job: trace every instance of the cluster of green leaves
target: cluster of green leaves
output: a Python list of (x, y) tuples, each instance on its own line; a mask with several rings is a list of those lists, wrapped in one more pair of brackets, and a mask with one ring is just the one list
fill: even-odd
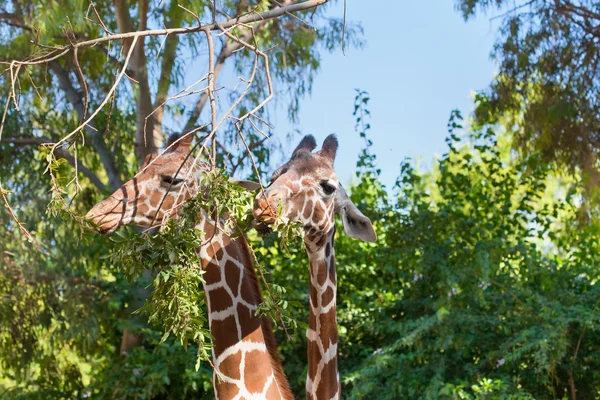
[[(557, 176), (534, 156), (518, 161), (510, 154), (510, 141), (499, 140), (491, 129), (468, 133), (466, 140), (458, 137), (456, 129), (461, 129), (459, 114), (454, 114), (450, 123), (449, 152), (442, 157), (432, 174), (419, 174), (406, 162), (396, 186), (395, 203), (382, 209), (381, 202), (372, 202), (366, 212), (376, 209), (381, 216), (388, 212), (377, 257), (355, 272), (372, 276), (367, 288), (356, 288), (372, 299), (370, 304), (353, 301), (347, 321), (352, 332), (346, 345), (362, 346), (372, 352), (359, 368), (351, 368), (345, 380), (352, 397), (408, 398), (568, 398), (571, 382), (575, 383), (579, 396), (594, 399), (598, 394), (598, 360), (595, 356), (598, 343), (599, 317), (597, 256), (590, 256), (596, 247), (598, 226), (594, 224), (574, 230), (573, 222), (580, 194), (567, 191), (550, 191)], [(350, 247), (338, 257), (340, 268), (355, 264)], [(339, 298), (344, 299), (345, 290), (342, 282)], [(364, 197), (354, 189), (353, 198)]]
[(491, 55), (498, 61), (500, 72), (488, 90), (479, 93), (475, 119), (481, 123), (492, 123), (509, 114), (515, 120), (513, 125), (506, 125), (516, 137), (515, 144), (525, 155), (536, 153), (546, 162), (555, 163), (573, 170), (582, 170), (584, 174), (582, 179), (588, 200), (597, 196), (597, 190), (600, 185), (600, 171), (598, 167), (600, 120), (599, 108), (600, 94), (598, 60), (600, 53), (598, 42), (600, 38), (597, 27), (600, 22), (600, 6), (596, 0), (581, 0), (577, 1), (561, 0), (551, 1), (537, 0), (518, 2), (506, 0), (455, 0), (457, 7), (466, 20), (477, 14), (484, 14), (493, 8), (501, 13), (498, 40)]
[[(357, 180), (351, 189), (351, 199), (373, 220), (379, 239), (377, 244), (361, 243), (345, 236), (340, 226), (336, 240), (338, 280), (338, 317), (340, 332), (340, 367), (344, 393), (348, 398), (411, 399), (522, 399), (571, 398), (571, 388), (576, 387), (578, 398), (598, 398), (600, 391), (598, 346), (600, 338), (598, 222), (576, 223), (581, 196), (577, 178), (552, 169), (535, 153), (525, 159), (515, 158), (510, 137), (494, 133), (502, 128), (476, 125), (474, 130), (463, 130), (460, 114), (454, 112), (449, 124), (448, 150), (431, 172), (419, 173), (406, 161), (394, 189), (389, 192), (380, 182), (375, 156), (370, 153), (368, 95), (359, 91), (356, 101), (357, 132), (368, 141), (358, 163)], [(295, 299), (305, 305), (296, 318), (307, 318), (307, 261), (303, 249), (291, 247), (287, 256), (272, 250), (275, 238), (265, 238), (262, 254), (272, 269), (273, 281), (287, 285)], [(286, 372), (296, 393), (302, 393), (306, 368), (306, 342), (301, 331), (295, 331), (296, 340), (280, 342)]]
[[(235, 183), (223, 170), (214, 169), (203, 174), (199, 179), (199, 185), (202, 189), (197, 195), (186, 202), (177, 218), (169, 219), (158, 231), (151, 234), (140, 234), (135, 228), (126, 228), (118, 231), (111, 239), (116, 245), (112, 253), (107, 257), (113, 265), (119, 265), (125, 276), (131, 281), (150, 275), (152, 291), (149, 299), (137, 312), (147, 315), (150, 323), (164, 331), (161, 344), (172, 334), (186, 349), (189, 340), (197, 345), (197, 370), (202, 360), (208, 360), (211, 339), (206, 312), (202, 273), (198, 249), (212, 239), (196, 227), (202, 217), (210, 223), (219, 223), (233, 238), (241, 235), (252, 226), (252, 194)], [(296, 329), (298, 322), (286, 313), (290, 303), (285, 297), (286, 291), (285, 287), (264, 280), (264, 300), (256, 313), (270, 318), (284, 329), (288, 326)], [(282, 249), (288, 241), (297, 238), (297, 224), (283, 223), (275, 225), (282, 228)]]
[(141, 235), (133, 229), (126, 229), (117, 233), (113, 238), (117, 245), (115, 251), (109, 256), (113, 265), (120, 265), (128, 278), (135, 279), (150, 272), (153, 278), (151, 284), (153, 289), (150, 297), (142, 308), (137, 311), (148, 315), (148, 321), (165, 330), (160, 342), (164, 342), (172, 333), (186, 349), (189, 340), (197, 344), (198, 359), (197, 370), (201, 360), (208, 360), (207, 342), (210, 337), (204, 306), (205, 298), (202, 289), (202, 272), (197, 251), (202, 241), (202, 233), (194, 228), (183, 229), (178, 220), (171, 219), (164, 225), (159, 233), (152, 235)]
[(130, 399), (144, 399), (167, 398), (177, 399), (194, 398), (210, 398), (213, 392), (212, 385), (212, 369), (207, 363), (203, 363), (198, 369), (197, 362), (197, 352), (193, 346), (183, 347), (179, 341), (172, 338), (163, 340), (159, 331), (142, 327), (140, 331), (144, 338), (144, 345), (133, 348), (125, 357), (121, 356), (107, 369), (102, 379), (96, 379), (81, 392), (83, 397), (105, 399), (121, 398)]

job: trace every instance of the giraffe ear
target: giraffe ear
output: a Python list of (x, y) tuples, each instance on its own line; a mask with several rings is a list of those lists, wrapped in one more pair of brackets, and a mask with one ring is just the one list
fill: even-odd
[(299, 152), (303, 150), (307, 150), (307, 151), (311, 152), (316, 148), (317, 144), (315, 138), (311, 135), (306, 135), (300, 142), (292, 154), (292, 158)]
[(374, 242), (378, 239), (371, 222), (370, 219), (360, 212), (360, 211), (352, 202), (349, 198), (343, 187), (340, 184), (335, 201), (335, 210), (342, 218), (344, 229), (347, 235), (353, 238), (368, 242)]
[(330, 134), (332, 135), (327, 136), (323, 143), (322, 149), (318, 153), (328, 159), (332, 165), (335, 159), (339, 143), (335, 134)]
[(173, 134), (169, 136), (165, 145), (165, 152), (187, 151), (189, 148), (193, 139), (193, 135), (190, 133), (183, 134)]
[(247, 180), (239, 180), (234, 178), (230, 178), (229, 181), (236, 184), (241, 187), (245, 189), (250, 191), (254, 191), (260, 189), (261, 187), (262, 186), (258, 183), (253, 181)]

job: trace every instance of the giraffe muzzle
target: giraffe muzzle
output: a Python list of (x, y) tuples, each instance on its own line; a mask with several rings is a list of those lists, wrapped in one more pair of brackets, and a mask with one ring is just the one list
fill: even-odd
[(108, 234), (115, 231), (123, 220), (125, 209), (124, 202), (113, 197), (110, 197), (104, 201), (99, 203), (95, 206), (85, 215), (85, 219), (93, 225), (100, 234)]
[(270, 225), (274, 223), (278, 218), (276, 205), (280, 201), (276, 191), (275, 193), (266, 193), (266, 199), (264, 194), (259, 194), (255, 200), (255, 206), (253, 212), (254, 219), (253, 224), (258, 233), (264, 236), (270, 234), (272, 231)]

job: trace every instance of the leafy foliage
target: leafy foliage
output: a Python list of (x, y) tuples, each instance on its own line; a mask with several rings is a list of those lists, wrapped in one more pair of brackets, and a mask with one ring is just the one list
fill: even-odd
[[(172, 226), (157, 236), (142, 237), (126, 231), (115, 241), (82, 231), (81, 216), (139, 169), (136, 157), (140, 89), (135, 80), (124, 79), (108, 105), (93, 119), (93, 126), (61, 150), (78, 158), (89, 174), (58, 158), (47, 172), (48, 150), (38, 144), (58, 140), (98, 106), (112, 85), (123, 60), (122, 48), (115, 44), (79, 49), (76, 61), (72, 53), (46, 65), (22, 67), (16, 90), (20, 110), (8, 107), (0, 148), (0, 180), (15, 213), (34, 239), (29, 245), (4, 206), (0, 207), (0, 353), (0, 398), (36, 398), (111, 397), (136, 398), (186, 398), (212, 395), (209, 368), (204, 362), (196, 372), (197, 355), (205, 356), (206, 323), (202, 306), (203, 294), (196, 288), (202, 277), (197, 269), (188, 268), (197, 257), (192, 251), (198, 233), (190, 229), (178, 231)], [(13, 0), (0, 2), (0, 61), (25, 60), (38, 52), (41, 45), (66, 45), (73, 36), (78, 40), (102, 36), (104, 32), (87, 1), (45, 1)], [(342, 21), (325, 19), (320, 8), (314, 20), (319, 30), (309, 29), (287, 15), (265, 27), (257, 38), (261, 47), (272, 49), (271, 69), (278, 83), (294, 89), (278, 96), (296, 116), (299, 98), (310, 91), (312, 79), (318, 71), (321, 52), (339, 47)], [(192, 62), (206, 57), (203, 35), (170, 36), (165, 38), (146, 38), (144, 45), (151, 100), (157, 105), (180, 88)], [(203, 22), (210, 19), (210, 2), (202, 0), (178, 1), (148, 1), (148, 28), (189, 26), (198, 22), (185, 8), (198, 13)], [(223, 145), (232, 147), (219, 151), (219, 164), (243, 174), (251, 170), (235, 130), (222, 129)], [(214, 203), (240, 217), (237, 221), (245, 225), (251, 217), (246, 213), (251, 202), (234, 187), (217, 184)], [(185, 126), (196, 98), (166, 105), (161, 127), (166, 133)], [(280, 311), (292, 305), (280, 296), (286, 289), (272, 283), (262, 312), (290, 325), (295, 320)], [(265, 167), (277, 146), (242, 127), (258, 167)], [(229, 15), (265, 10), (276, 3), (261, 1), (219, 1), (220, 12)], [(119, 31), (114, 2), (95, 2), (96, 11), (111, 32)], [(119, 345), (124, 329), (144, 336), (143, 347), (120, 355)], [(255, 56), (239, 50), (231, 55), (231, 63), (239, 71), (247, 71)], [(125, 2), (134, 29), (141, 26), (140, 2)], [(241, 108), (254, 108), (261, 97), (264, 81), (252, 87), (247, 101)], [(155, 317), (156, 325), (146, 325), (147, 315), (131, 315), (147, 301), (148, 285), (156, 292), (144, 310)], [(346, 25), (347, 43), (360, 45), (362, 32), (359, 25)], [(140, 273), (142, 260), (151, 260), (162, 279)], [(6, 99), (11, 89), (11, 73), (0, 75), (2, 98)], [(161, 302), (169, 292), (178, 295), (169, 314), (168, 303)], [(156, 254), (148, 249), (165, 245), (165, 251)], [(179, 267), (166, 262), (176, 255)], [(171, 337), (161, 342), (165, 331), (171, 331)], [(76, 63), (88, 84), (83, 84)], [(217, 51), (228, 42), (217, 42)], [(204, 198), (202, 205), (213, 209)], [(180, 344), (192, 342), (186, 350)], [(112, 253), (115, 258), (101, 258)]]
[(600, 22), (600, 7), (597, 1), (588, 0), (578, 1), (559, 0), (550, 2), (541, 0), (515, 2), (502, 0), (456, 0), (457, 7), (466, 19), (472, 17), (478, 12), (485, 13), (491, 8), (502, 10), (500, 36), (493, 53), (500, 66), (500, 73), (488, 90), (479, 94), (476, 120), (482, 124), (493, 123), (506, 116), (515, 120), (514, 125), (506, 124), (517, 136), (515, 143), (524, 154), (537, 153), (545, 162), (556, 162), (573, 170), (583, 171), (583, 182), (588, 198), (594, 199), (600, 180), (598, 165), (600, 118), (598, 113), (600, 96), (598, 60), (600, 55), (598, 44), (600, 37), (597, 27)]

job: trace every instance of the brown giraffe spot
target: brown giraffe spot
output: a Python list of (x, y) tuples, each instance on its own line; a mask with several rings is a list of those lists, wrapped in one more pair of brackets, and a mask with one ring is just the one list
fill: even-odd
[(319, 350), (317, 343), (308, 340), (308, 354), (314, 354), (314, 357), (310, 358), (309, 356), (308, 369), (308, 377), (314, 382), (316, 375), (318, 367), (319, 361), (320, 363), (321, 358)]
[(244, 374), (246, 387), (251, 393), (260, 393), (264, 388), (269, 375), (270, 375), (270, 362), (265, 357), (265, 353), (261, 351), (250, 351), (245, 354)]
[(255, 305), (259, 304), (258, 303), (254, 290), (250, 281), (248, 277), (244, 276), (242, 279), (244, 280), (242, 284), (241, 293), (239, 294), (243, 300), (250, 304)]
[(328, 287), (326, 291), (322, 294), (322, 303), (320, 303), (324, 306), (328, 305), (334, 298), (334, 292), (332, 288), (330, 287)]
[(329, 258), (331, 253), (331, 244), (328, 242), (325, 247), (325, 254), (326, 258)]
[(231, 316), (223, 320), (211, 320), (211, 332), (218, 332), (218, 335), (214, 336), (213, 343), (215, 356), (218, 357), (224, 350), (238, 342), (238, 334), (234, 316)]
[(219, 244), (214, 242), (211, 244), (207, 245), (207, 249), (206, 252), (209, 259), (220, 261), (223, 257), (223, 250)]
[(330, 280), (332, 284), (336, 285), (337, 281), (337, 277), (335, 263), (335, 258), (332, 256), (329, 262), (330, 267), (329, 268), (329, 280)]
[(313, 204), (312, 200), (308, 200), (305, 205), (304, 210), (303, 217), (307, 220), (310, 216), (313, 210)]
[(264, 339), (262, 335), (261, 324), (260, 319), (252, 314), (255, 312), (250, 310), (243, 305), (238, 303), (237, 308), (238, 316), (242, 330), (241, 334), (243, 339), (255, 341), (263, 341)]
[(309, 289), (309, 293), (312, 306), (317, 307), (318, 305), (318, 295), (316, 287), (314, 285), (310, 285)]
[[(153, 209), (158, 208), (158, 206), (160, 203), (162, 196), (163, 195), (159, 192), (156, 192), (149, 196), (149, 200), (150, 204)], [(144, 195), (142, 198), (145, 197)]]
[(232, 306), (233, 306), (233, 302), (229, 293), (222, 287), (218, 287), (220, 288), (213, 289), (208, 292), (210, 303), (211, 312), (219, 311), (223, 311)]
[(214, 225), (208, 222), (209, 221), (204, 221), (206, 222), (202, 225), (201, 229), (204, 234), (204, 238), (203, 239), (205, 240), (212, 237), (215, 233), (215, 229)]
[(291, 210), (290, 210), (287, 216), (290, 220), (295, 220), (297, 219), (298, 211), (299, 210), (293, 209)]
[(336, 320), (336, 307), (332, 307), (332, 309), (327, 313), (319, 315), (320, 325), (320, 332), (316, 332), (321, 336), (323, 343), (323, 347), (326, 352), (330, 345), (330, 343), (335, 345), (338, 341), (338, 334)]
[(316, 399), (330, 399), (338, 392), (337, 375), (337, 359), (334, 358), (322, 368), (321, 377), (320, 383), (316, 391)]
[(235, 398), (239, 391), (239, 388), (235, 384), (219, 381), (219, 376), (214, 377), (215, 382), (216, 390), (219, 395), (219, 398), (227, 399), (231, 399)]
[(239, 368), (242, 358), (242, 354), (240, 351), (229, 356), (223, 360), (219, 366), (220, 371), (225, 375), (230, 378), (235, 379), (241, 379), (240, 372), (240, 368)]
[(150, 209), (147, 204), (143, 203), (137, 207), (137, 214), (146, 215), (148, 214)]
[(309, 316), (309, 321), (308, 326), (309, 324), (310, 329), (315, 330), (316, 330), (316, 318), (317, 318), (315, 314), (311, 312)]
[[(174, 203), (174, 200), (172, 196), (171, 195), (167, 195), (165, 196), (161, 196), (159, 203), (159, 205), (161, 200), (162, 202), (161, 209), (165, 210), (169, 210), (173, 207)], [(161, 198), (164, 197), (164, 200)]]
[(324, 285), (327, 279), (328, 273), (328, 266), (326, 262), (322, 260), (320, 260), (317, 265), (317, 269), (316, 273), (317, 281), (320, 286)]
[(234, 296), (236, 297), (239, 295), (238, 291), (241, 274), (240, 268), (236, 264), (229, 259), (224, 266), (224, 272), (227, 284), (227, 285), (231, 290)]
[(202, 267), (205, 272), (202, 276), (205, 281), (207, 285), (213, 284), (219, 282), (221, 279), (221, 274), (220, 269), (218, 265), (212, 262), (202, 259)]

